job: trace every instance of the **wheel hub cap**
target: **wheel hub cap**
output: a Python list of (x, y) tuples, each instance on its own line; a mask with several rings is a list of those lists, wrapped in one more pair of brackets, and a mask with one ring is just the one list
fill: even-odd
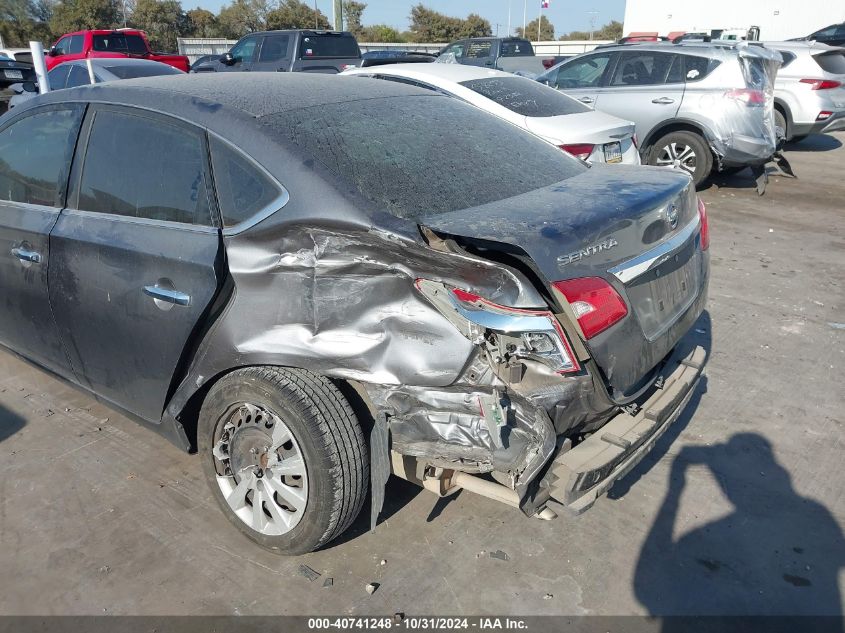
[(244, 403), (230, 409), (220, 420), (215, 431), (215, 444), (213, 449), (218, 485), (231, 510), (252, 529), (266, 535), (281, 535), (293, 529), (300, 521), (306, 508), (308, 492), (308, 477), (302, 453), (289, 428), (274, 414), (256, 405)]
[(695, 151), (691, 146), (681, 143), (673, 142), (663, 147), (658, 156), (655, 165), (683, 170), (693, 175), (697, 166), (697, 157)]

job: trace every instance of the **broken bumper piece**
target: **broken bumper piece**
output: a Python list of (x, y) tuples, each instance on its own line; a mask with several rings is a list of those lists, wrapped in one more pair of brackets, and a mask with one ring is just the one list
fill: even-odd
[(688, 356), (670, 361), (677, 365), (664, 380), (662, 388), (656, 390), (635, 415), (621, 413), (573, 449), (561, 451), (553, 461), (546, 476), (550, 497), (577, 514), (589, 509), (601, 495), (606, 493), (616, 481), (629, 472), (654, 446), (659, 438), (680, 415), (691, 398), (703, 372), (706, 356), (704, 348), (696, 347)]

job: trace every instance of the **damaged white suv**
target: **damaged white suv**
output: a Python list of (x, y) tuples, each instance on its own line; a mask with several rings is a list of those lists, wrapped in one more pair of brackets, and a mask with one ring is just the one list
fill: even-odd
[(589, 166), (507, 123), (446, 95), (390, 82), (299, 74), (205, 75), (130, 80), (35, 97), (0, 120), (0, 277), (7, 300), (0, 309), (0, 341), (20, 355), (83, 387), (187, 449), (196, 449), (215, 497), (233, 524), (256, 543), (290, 555), (315, 550), (343, 532), (357, 516), (372, 485), (372, 520), (376, 520), (390, 471), (445, 496), (463, 487), (517, 506), (528, 516), (551, 516), (554, 502), (582, 511), (643, 456), (688, 402), (703, 369), (705, 353), (686, 335), (704, 309), (709, 271), (707, 216), (687, 174), (660, 169)]

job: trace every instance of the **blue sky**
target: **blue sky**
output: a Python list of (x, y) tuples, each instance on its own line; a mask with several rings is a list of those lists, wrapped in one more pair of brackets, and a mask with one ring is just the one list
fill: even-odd
[[(411, 7), (421, 1), (430, 8), (452, 16), (463, 17), (471, 13), (477, 13), (490, 21), (495, 35), (497, 23), (500, 35), (505, 35), (507, 31), (509, 4), (511, 9), (511, 27), (522, 26), (525, 0), (359, 0), (366, 1), (367, 7), (363, 15), (364, 24), (384, 23), (406, 31)], [(571, 0), (551, 0), (549, 9), (543, 11), (555, 28), (556, 36), (574, 30), (589, 30), (591, 17), (595, 18), (596, 28), (614, 19), (622, 21), (624, 14), (625, 0), (588, 0), (584, 3)], [(188, 9), (197, 5), (216, 12), (227, 0), (182, 0), (183, 8)], [(539, 14), (540, 0), (527, 0), (527, 20), (537, 19)], [(317, 7), (331, 19), (332, 0), (317, 0)], [(587, 12), (597, 12), (594, 17)], [(314, 0), (308, 0), (312, 5)]]

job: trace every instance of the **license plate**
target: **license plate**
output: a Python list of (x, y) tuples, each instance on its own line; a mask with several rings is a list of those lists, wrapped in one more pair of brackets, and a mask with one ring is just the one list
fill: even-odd
[(608, 143), (604, 145), (604, 154), (606, 163), (618, 163), (622, 162), (622, 157), (621, 142), (614, 142), (612, 143)]
[(15, 79), (22, 80), (23, 76), (22, 71), (18, 70), (13, 70), (7, 69), (4, 70), (4, 74), (7, 79)]

